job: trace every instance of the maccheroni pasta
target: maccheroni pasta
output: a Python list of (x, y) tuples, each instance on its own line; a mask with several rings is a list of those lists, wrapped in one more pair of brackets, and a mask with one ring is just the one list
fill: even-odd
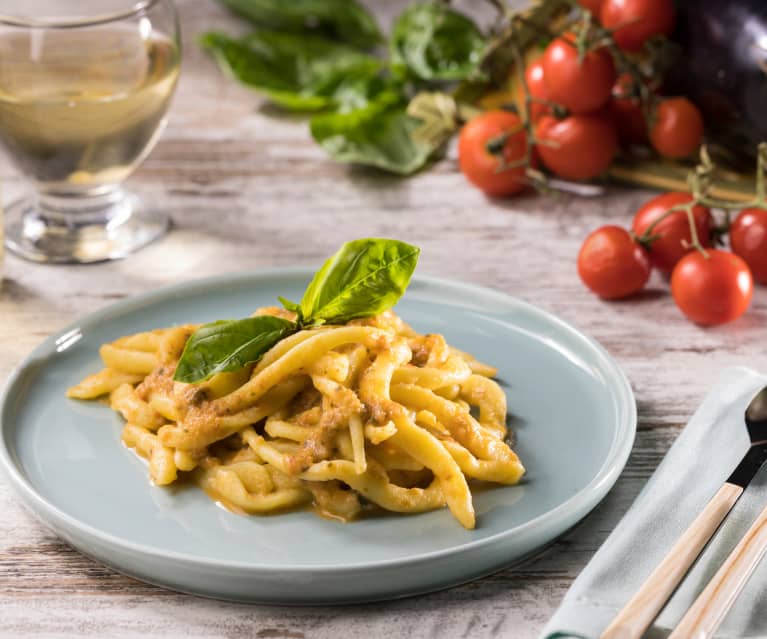
[[(188, 476), (225, 507), (242, 514), (266, 514), (313, 504), (319, 514), (348, 521), (374, 508), (401, 513), (415, 513), (447, 507), (465, 528), (476, 527), (470, 483), (517, 484), (525, 470), (508, 443), (505, 394), (493, 378), (496, 370), (449, 346), (440, 334), (418, 334), (390, 310), (373, 317), (301, 330), (278, 342), (255, 364), (234, 372), (219, 373), (202, 383), (188, 384), (172, 379), (186, 342), (198, 326), (188, 325), (125, 336), (100, 348), (105, 367), (68, 390), (69, 398), (92, 399), (108, 394), (111, 407), (125, 418), (122, 441), (148, 461), (150, 480), (157, 485), (167, 485)], [(287, 310), (269, 307), (256, 312), (292, 319)]]

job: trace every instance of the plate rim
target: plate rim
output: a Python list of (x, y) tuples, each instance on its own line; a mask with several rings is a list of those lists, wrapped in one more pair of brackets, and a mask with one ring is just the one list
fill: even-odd
[(619, 364), (599, 342), (552, 313), (524, 300), (491, 287), (467, 281), (428, 275), (415, 275), (412, 283), (454, 288), (491, 297), (507, 305), (541, 317), (588, 345), (614, 375), (606, 380), (614, 398), (619, 420), (607, 455), (593, 478), (579, 491), (557, 506), (525, 522), (483, 538), (413, 556), (345, 564), (288, 565), (274, 564), (248, 564), (234, 560), (208, 558), (176, 551), (165, 551), (106, 532), (62, 510), (39, 493), (15, 462), (6, 443), (10, 429), (4, 419), (12, 390), (42, 353), (46, 353), (59, 337), (89, 324), (102, 323), (110, 318), (155, 302), (170, 299), (177, 294), (205, 290), (220, 284), (233, 285), (284, 276), (306, 276), (308, 281), (317, 270), (310, 266), (288, 266), (245, 271), (235, 271), (179, 282), (129, 296), (81, 316), (44, 339), (11, 371), (0, 392), (0, 465), (17, 493), (43, 523), (61, 534), (56, 525), (59, 521), (103, 543), (145, 556), (204, 567), (251, 571), (283, 573), (352, 573), (361, 570), (387, 569), (440, 558), (494, 544), (506, 537), (526, 533), (532, 528), (549, 527), (564, 516), (575, 513), (578, 522), (587, 516), (607, 494), (623, 471), (634, 444), (637, 428), (637, 407), (631, 384)]

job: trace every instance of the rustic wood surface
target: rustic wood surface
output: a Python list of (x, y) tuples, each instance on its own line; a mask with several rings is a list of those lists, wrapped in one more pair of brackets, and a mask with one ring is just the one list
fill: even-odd
[[(154, 287), (222, 272), (319, 261), (346, 239), (375, 235), (399, 237), (420, 245), (423, 250), (419, 271), (495, 287), (555, 313), (599, 340), (623, 366), (635, 389), (640, 417), (635, 449), (619, 482), (599, 507), (575, 529), (528, 563), (473, 583), (431, 595), (369, 606), (288, 608), (229, 604), (173, 593), (124, 577), (79, 555), (26, 513), (3, 478), (0, 482), (0, 637), (9, 637), (278, 638), (505, 637), (535, 638), (571, 583), (631, 503), (721, 369), (734, 363), (766, 368), (767, 288), (757, 290), (750, 313), (732, 325), (706, 331), (683, 320), (669, 297), (667, 284), (657, 274), (641, 299), (606, 305), (584, 290), (575, 273), (575, 255), (586, 232), (603, 223), (625, 224), (648, 193), (614, 187), (597, 199), (527, 196), (505, 201), (489, 201), (464, 182), (451, 155), (414, 179), (396, 179), (332, 164), (310, 140), (305, 122), (262, 105), (255, 95), (223, 78), (196, 45), (196, 35), (214, 26), (234, 30), (237, 23), (214, 3), (189, 0), (179, 3), (186, 45), (182, 78), (163, 138), (130, 183), (173, 213), (174, 229), (165, 239), (122, 261), (104, 265), (56, 267), (32, 264), (6, 255), (0, 297), (0, 381), (42, 339), (82, 314)], [(21, 192), (23, 185), (15, 170), (5, 161), (0, 167), (5, 203)]]

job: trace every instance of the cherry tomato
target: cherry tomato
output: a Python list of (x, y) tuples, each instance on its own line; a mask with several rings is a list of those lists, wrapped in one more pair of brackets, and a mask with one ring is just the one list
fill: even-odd
[(647, 126), (641, 101), (633, 90), (634, 82), (630, 74), (624, 73), (616, 81), (612, 89), (612, 95), (609, 105), (617, 128), (620, 141), (626, 145), (645, 143), (648, 139)]
[(646, 250), (634, 240), (626, 230), (617, 226), (609, 225), (601, 227), (590, 234), (583, 243), (578, 256), (577, 265), (580, 278), (589, 289), (604, 299), (616, 299), (626, 297), (635, 293), (643, 288), (650, 276), (651, 268), (649, 257)]
[[(685, 211), (681, 210), (672, 213), (656, 224), (650, 234), (658, 237), (651, 244), (649, 248), (650, 259), (653, 266), (666, 273), (671, 272), (674, 267), (691, 249), (684, 246), (691, 241), (689, 220)], [(651, 225), (668, 211), (673, 206), (690, 202), (693, 197), (687, 193), (679, 192), (670, 192), (658, 196), (645, 203), (636, 213), (631, 227), (636, 237), (640, 238)], [(710, 231), (713, 221), (709, 209), (697, 204), (693, 209), (693, 215), (699, 240), (703, 246), (710, 246)]]
[(538, 155), (545, 166), (559, 176), (570, 179), (588, 179), (599, 175), (609, 167), (618, 147), (616, 130), (611, 118), (603, 113), (571, 115), (563, 119), (558, 119), (550, 115), (544, 115), (537, 123), (536, 136), (542, 143), (536, 146)]
[(754, 280), (767, 285), (767, 210), (759, 208), (749, 208), (741, 211), (730, 226), (730, 240), (732, 251), (743, 259), (750, 267)]
[(673, 297), (680, 310), (692, 321), (702, 325), (717, 325), (732, 321), (740, 317), (747, 309), (751, 301), (753, 290), (753, 282), (752, 275), (746, 262), (737, 255), (724, 250), (708, 249), (706, 257), (698, 251), (694, 251), (684, 257), (674, 269), (671, 279), (671, 288)]
[(578, 0), (578, 3), (584, 8), (588, 10), (598, 19), (600, 15), (600, 11), (602, 4), (602, 0)]
[(662, 101), (658, 106), (655, 116), (655, 121), (650, 132), (650, 139), (653, 147), (662, 155), (669, 158), (678, 159), (689, 156), (697, 151), (701, 143), (704, 130), (703, 118), (698, 108), (686, 98), (673, 98)]
[[(526, 83), (531, 97), (541, 100), (549, 100), (548, 92), (544, 78), (544, 71), (541, 58), (539, 58), (528, 65), (525, 74)], [(530, 119), (534, 124), (544, 114), (550, 111), (549, 107), (545, 104), (538, 102), (531, 102)], [(520, 85), (520, 103), (524, 104), (524, 91)]]
[[(460, 169), (469, 181), (489, 195), (494, 196), (512, 195), (523, 190), (526, 186), (524, 166), (506, 169), (501, 165), (517, 162), (524, 158), (527, 147), (527, 139), (519, 116), (508, 111), (497, 110), (486, 112), (472, 119), (461, 129), (458, 146)], [(503, 138), (504, 134), (508, 136), (500, 153), (493, 153), (492, 145)]]
[(580, 62), (573, 34), (566, 34), (550, 42), (542, 57), (543, 72), (549, 99), (564, 106), (573, 113), (586, 113), (600, 109), (609, 99), (615, 78), (615, 71), (612, 58), (605, 48), (587, 52)]
[(675, 18), (673, 0), (604, 0), (601, 7), (600, 16), (600, 21), (605, 28), (614, 30), (613, 36), (617, 45), (624, 50), (635, 52), (641, 50), (647, 40), (656, 35), (662, 35), (669, 36), (673, 30)]

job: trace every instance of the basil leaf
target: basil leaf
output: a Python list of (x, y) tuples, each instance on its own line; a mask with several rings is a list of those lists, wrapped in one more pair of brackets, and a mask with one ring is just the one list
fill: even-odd
[(218, 373), (237, 371), (256, 361), (276, 343), (297, 330), (297, 325), (293, 322), (276, 317), (266, 315), (237, 320), (222, 320), (203, 325), (189, 338), (176, 369), (173, 380), (188, 383), (200, 382)]
[(420, 121), (408, 115), (400, 96), (385, 90), (365, 107), (344, 113), (317, 114), (310, 120), (310, 127), (313, 138), (334, 160), (375, 167), (398, 175), (409, 175), (422, 168), (437, 149), (422, 139), (413, 138), (412, 132), (419, 127)]
[(417, 263), (420, 249), (400, 241), (387, 239), (366, 238), (345, 243), (335, 255), (329, 259), (315, 275), (305, 292), (301, 302), (301, 312), (307, 323), (342, 323), (355, 318), (375, 315), (394, 306), (406, 289)]
[(335, 113), (347, 113), (370, 106), (372, 102), (381, 103), (395, 103), (401, 101), (403, 89), (401, 83), (389, 76), (385, 76), (378, 72), (360, 68), (355, 71), (350, 72), (336, 88), (334, 92)]
[(244, 84), (264, 94), (274, 102), (289, 110), (310, 111), (335, 107), (348, 101), (349, 84), (362, 78), (375, 78), (382, 67), (382, 62), (347, 46), (316, 36), (260, 31), (240, 39), (232, 38), (224, 34), (211, 32), (202, 36), (201, 43), (215, 57), (222, 69)]
[(451, 9), (441, 2), (425, 2), (409, 6), (395, 21), (389, 45), (393, 68), (404, 74), (411, 74), (420, 79), (444, 81), (465, 79), (476, 70), (485, 49), (486, 41), (476, 24), (466, 16)]
[(296, 313), (298, 319), (299, 325), (303, 319), (300, 304), (293, 302), (282, 296), (278, 296), (278, 299), (286, 310)]
[(370, 48), (382, 40), (381, 32), (372, 15), (355, 0), (222, 0), (223, 4), (237, 14), (258, 26), (263, 26), (277, 30), (302, 33), (312, 30), (317, 30), (335, 39), (346, 42), (360, 48)]

